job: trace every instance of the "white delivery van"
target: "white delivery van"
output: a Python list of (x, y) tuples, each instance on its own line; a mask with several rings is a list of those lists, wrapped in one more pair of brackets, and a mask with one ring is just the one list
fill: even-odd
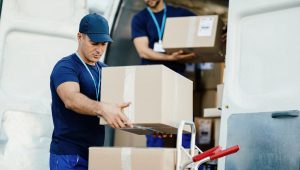
[[(300, 161), (299, 129), (300, 123), (299, 115), (300, 101), (300, 78), (296, 74), (300, 71), (298, 66), (300, 50), (296, 47), (300, 42), (298, 34), (300, 28), (299, 15), (300, 0), (276, 0), (252, 1), (230, 0), (228, 24), (226, 63), (221, 122), (220, 144), (225, 148), (236, 144), (240, 144), (240, 151), (233, 155), (219, 160), (218, 169), (238, 170), (243, 169), (299, 169)], [(143, 1), (128, 0), (23, 0), (0, 0), (1, 13), (0, 24), (0, 170), (35, 170), (48, 169), (49, 147), (53, 127), (51, 117), (51, 99), (49, 87), (49, 78), (53, 65), (62, 57), (75, 51), (77, 47), (76, 35), (80, 18), (88, 13), (95, 12), (102, 14), (108, 19), (115, 42), (108, 47), (105, 62), (111, 65), (128, 65), (139, 64), (139, 60), (130, 37), (130, 18), (144, 6)]]

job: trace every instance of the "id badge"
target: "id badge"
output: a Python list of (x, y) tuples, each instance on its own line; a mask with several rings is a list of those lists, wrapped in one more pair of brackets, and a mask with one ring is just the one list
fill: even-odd
[(160, 40), (159, 42), (155, 42), (154, 45), (153, 51), (154, 50), (156, 52), (160, 52), (164, 53), (165, 51), (163, 48), (162, 43)]

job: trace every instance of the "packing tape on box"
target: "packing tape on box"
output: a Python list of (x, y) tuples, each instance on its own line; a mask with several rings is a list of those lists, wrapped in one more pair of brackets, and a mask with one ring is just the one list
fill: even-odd
[(179, 80), (178, 80), (180, 75), (175, 75), (173, 81), (174, 81), (173, 85), (174, 83), (174, 90), (173, 105), (174, 103), (173, 110), (171, 118), (172, 116), (172, 122), (176, 122), (177, 119), (178, 121), (178, 115), (180, 114), (184, 114), (182, 113), (178, 113), (179, 109), (178, 111), (178, 106), (180, 106), (179, 99), (179, 85), (178, 87)]
[(198, 24), (198, 23), (193, 20), (195, 19), (189, 19), (188, 24), (188, 28), (190, 29), (186, 30), (187, 32), (187, 34), (186, 43), (185, 43), (187, 47), (192, 47), (196, 36), (195, 35)]
[(135, 98), (135, 86), (136, 68), (134, 67), (127, 67), (125, 70), (124, 84), (123, 101), (126, 102), (131, 102), (130, 106), (126, 108), (123, 109), (124, 114), (128, 117), (130, 121), (134, 122), (135, 118), (134, 116), (135, 108), (135, 102), (134, 104)]
[(133, 169), (131, 167), (131, 148), (122, 148), (121, 151), (121, 170), (129, 170)]

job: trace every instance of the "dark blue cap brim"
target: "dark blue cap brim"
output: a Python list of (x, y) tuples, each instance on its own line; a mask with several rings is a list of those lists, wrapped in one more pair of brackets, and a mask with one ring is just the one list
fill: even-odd
[(99, 43), (97, 42), (113, 42), (112, 37), (111, 39), (110, 35), (104, 34), (87, 34), (91, 41)]

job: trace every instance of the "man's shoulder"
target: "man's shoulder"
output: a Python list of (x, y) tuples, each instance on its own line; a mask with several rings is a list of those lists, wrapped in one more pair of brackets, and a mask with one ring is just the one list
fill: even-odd
[(174, 11), (179, 10), (188, 10), (186, 8), (177, 6), (169, 5), (167, 5), (167, 9), (170, 10), (176, 10)]
[(188, 9), (183, 7), (177, 7), (169, 5), (167, 5), (167, 11), (175, 16), (194, 16), (197, 15)]
[(57, 62), (56, 66), (67, 65), (74, 65), (76, 62), (75, 57), (76, 59), (76, 54), (74, 53), (68, 56), (66, 56), (62, 58)]
[(77, 65), (78, 65), (78, 61), (76, 61), (76, 54), (75, 53), (68, 56), (66, 56), (60, 59), (55, 65), (53, 69), (53, 72), (64, 69), (67, 69), (78, 70)]
[(140, 20), (145, 20), (145, 19), (147, 16), (148, 15), (147, 8), (144, 8), (144, 9), (136, 13), (133, 17), (133, 19)]

